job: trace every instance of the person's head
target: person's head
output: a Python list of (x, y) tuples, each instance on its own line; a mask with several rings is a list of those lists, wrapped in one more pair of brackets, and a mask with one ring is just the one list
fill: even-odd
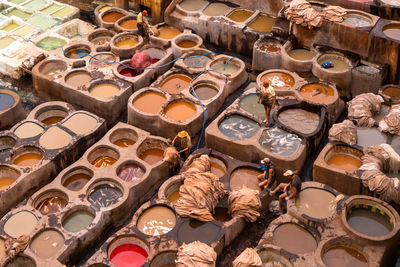
[(184, 131), (180, 131), (178, 134), (178, 137), (181, 138), (187, 138), (189, 135), (187, 131), (183, 130)]
[(271, 163), (271, 160), (267, 157), (262, 160), (263, 164), (268, 165)]
[(269, 87), (270, 84), (268, 80), (264, 80), (262, 83), (263, 86), (265, 87)]
[(147, 10), (143, 10), (142, 13), (143, 15), (148, 16), (148, 14)]
[(286, 176), (284, 177), (293, 178), (294, 173), (293, 172), (292, 170), (288, 170), (282, 175)]

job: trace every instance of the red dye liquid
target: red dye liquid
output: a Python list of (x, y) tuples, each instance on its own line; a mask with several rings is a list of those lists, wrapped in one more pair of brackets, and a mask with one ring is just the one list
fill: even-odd
[(154, 64), (158, 62), (159, 60), (160, 59), (153, 58), (152, 60), (152, 64)]
[(118, 72), (122, 75), (126, 77), (135, 77), (139, 74), (134, 70), (129, 68), (125, 68), (120, 71)]
[(124, 244), (119, 246), (113, 250), (110, 256), (110, 261), (117, 267), (138, 267), (142, 266), (145, 262), (148, 256), (147, 252), (142, 248), (140, 246), (132, 244)]

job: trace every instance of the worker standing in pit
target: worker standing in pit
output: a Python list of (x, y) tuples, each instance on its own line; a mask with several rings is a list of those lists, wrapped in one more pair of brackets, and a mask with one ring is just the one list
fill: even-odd
[(149, 25), (147, 21), (143, 16), (143, 15), (147, 16), (148, 14), (147, 10), (144, 10), (140, 12), (139, 13), (137, 16), (137, 26), (139, 33), (144, 39), (147, 43), (149, 40)]
[(189, 132), (182, 130), (184, 131), (180, 131), (174, 138), (172, 142), (172, 144), (178, 151), (183, 160), (186, 160), (190, 153), (190, 150), (192, 146), (191, 141), (191, 139), (188, 133)]
[(264, 106), (266, 117), (264, 121), (269, 127), (270, 125), (270, 114), (271, 110), (275, 107), (276, 100), (276, 96), (274, 88), (271, 85), (267, 80), (266, 80), (261, 83), (261, 85), (260, 92), (258, 100), (258, 104), (260, 104), (260, 100), (263, 106)]

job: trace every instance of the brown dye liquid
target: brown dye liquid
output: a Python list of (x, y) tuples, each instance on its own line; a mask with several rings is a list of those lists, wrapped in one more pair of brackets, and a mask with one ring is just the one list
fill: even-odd
[(96, 85), (90, 90), (90, 94), (96, 97), (101, 98), (109, 98), (113, 96), (119, 92), (119, 87), (116, 85), (109, 83), (104, 83)]
[(182, 33), (177, 29), (173, 27), (163, 27), (159, 29), (160, 35), (158, 37), (162, 39), (172, 39)]
[(91, 81), (92, 79), (91, 75), (87, 72), (82, 71), (78, 71), (71, 74), (66, 77), (66, 83), (74, 87), (79, 87), (84, 85)]
[(29, 121), (20, 125), (14, 132), (19, 138), (30, 138), (38, 135), (42, 133), (44, 129), (39, 125), (35, 123)]
[(281, 51), (281, 47), (283, 47), (279, 44), (275, 43), (265, 43), (260, 46), (260, 50), (268, 52), (279, 52)]
[(157, 113), (160, 109), (161, 105), (165, 103), (166, 99), (162, 94), (153, 92), (149, 92), (141, 95), (136, 99), (134, 100), (133, 104), (135, 108), (144, 112), (152, 114), (157, 114)]
[(231, 174), (230, 179), (230, 186), (232, 190), (240, 190), (244, 184), (248, 188), (261, 192), (261, 188), (258, 186), (259, 182), (257, 176), (261, 174), (261, 172), (257, 170), (249, 168), (238, 168)]
[(217, 3), (210, 3), (202, 12), (208, 16), (222, 16), (226, 14), (231, 8), (225, 4), (216, 2)]
[(179, 2), (179, 6), (183, 9), (187, 11), (197, 11), (201, 9), (207, 4), (208, 4), (208, 2), (204, 0), (185, 0), (180, 3)]
[(120, 147), (128, 147), (134, 145), (136, 142), (134, 140), (126, 138), (122, 138), (117, 140), (112, 144), (114, 144)]
[(138, 41), (133, 39), (125, 39), (127, 40), (122, 40), (116, 43), (115, 45), (119, 48), (130, 48), (134, 46), (138, 43)]
[[(208, 100), (218, 94), (218, 89), (212, 86), (204, 85), (199, 85), (201, 86), (196, 86), (196, 88), (194, 90), (196, 95), (202, 100)], [(193, 95), (192, 91), (191, 92)]]
[(383, 27), (383, 32), (386, 36), (395, 40), (400, 40), (400, 26), (398, 25), (390, 25)]
[(334, 97), (334, 92), (332, 88), (323, 84), (315, 83), (311, 83), (313, 84), (308, 84), (304, 86), (300, 89), (300, 94), (306, 99), (315, 103), (325, 104), (328, 103), (332, 102), (335, 98)]
[(47, 149), (58, 149), (62, 148), (66, 146), (71, 142), (72, 138), (72, 136), (63, 130), (55, 126), (50, 128), (40, 137), (39, 142), (40, 145)]
[(73, 175), (66, 180), (63, 185), (67, 188), (72, 191), (78, 191), (82, 189), (87, 183), (91, 178), (92, 177), (86, 174), (81, 173)]
[(347, 221), (351, 228), (360, 233), (369, 236), (376, 237), (388, 235), (393, 229), (393, 225), (389, 222), (389, 218), (382, 215), (376, 210), (373, 212), (372, 210), (361, 208), (357, 209), (354, 209), (348, 212), (347, 217)]
[(13, 164), (23, 167), (31, 166), (35, 165), (39, 163), (43, 157), (41, 154), (33, 153), (26, 153), (16, 158), (13, 162)]
[(221, 222), (225, 222), (231, 220), (231, 217), (229, 213), (228, 214), (228, 209), (223, 207), (216, 207), (213, 214), (214, 219)]
[(130, 30), (137, 29), (137, 20), (130, 19), (132, 20), (127, 20), (121, 23), (120, 25), (122, 28)]
[(52, 230), (46, 230), (42, 232), (35, 236), (30, 245), (30, 247), (33, 251), (39, 258), (46, 259), (50, 258), (58, 253), (58, 252), (63, 246), (65, 241), (63, 235), (61, 235), (58, 231)]
[(15, 182), (15, 179), (7, 177), (4, 177), (0, 178), (0, 190), (3, 190), (4, 189)]
[(281, 112), (278, 116), (279, 121), (285, 125), (295, 130), (305, 134), (309, 134), (313, 132), (318, 128), (319, 122), (319, 114), (311, 112), (297, 108), (292, 109), (288, 109)]
[(272, 31), (272, 28), (276, 20), (275, 18), (270, 17), (266, 15), (258, 15), (255, 20), (248, 25), (251, 28), (257, 31), (263, 32), (267, 32)]
[(284, 264), (278, 261), (272, 260), (266, 260), (268, 261), (263, 261), (261, 266), (264, 267), (289, 267)]
[(120, 18), (124, 17), (124, 15), (120, 13), (116, 12), (111, 12), (107, 14), (102, 17), (102, 20), (109, 23), (113, 23), (120, 19)]
[(335, 168), (336, 168), (350, 172), (354, 172), (355, 171), (359, 168), (361, 167), (362, 163), (360, 159), (355, 157), (354, 156), (342, 153), (336, 153), (328, 160), (327, 164)]
[(270, 82), (271, 86), (276, 90), (279, 90), (288, 89), (294, 86), (295, 82), (295, 80), (290, 75), (280, 72), (272, 72), (264, 75), (261, 80), (264, 81), (266, 80)]
[(277, 227), (274, 232), (273, 236), (275, 244), (280, 247), (294, 254), (302, 254), (311, 252), (315, 251), (317, 247), (317, 243), (315, 239), (312, 234), (300, 226), (296, 224), (292, 223), (286, 223)]
[(169, 195), (167, 199), (172, 203), (178, 200), (180, 197), (179, 189), (176, 191), (175, 191)]
[(108, 54), (98, 54), (94, 56), (96, 58), (91, 58), (89, 62), (92, 67), (101, 68), (108, 67), (111, 65), (107, 63), (104, 62), (116, 62), (117, 60), (116, 56)]
[(160, 265), (160, 267), (174, 267), (177, 265), (175, 264), (162, 264), (164, 265)]
[(117, 160), (109, 156), (100, 156), (92, 162), (92, 165), (96, 166), (98, 168), (103, 168), (108, 167), (114, 164)]
[(197, 43), (193, 41), (182, 41), (176, 44), (178, 45), (178, 46), (182, 48), (191, 48), (197, 45)]
[(141, 232), (151, 236), (157, 236), (165, 234), (172, 230), (176, 223), (176, 217), (173, 211), (169, 208), (162, 206), (153, 206), (142, 213), (139, 218), (137, 222), (137, 227)]
[(153, 165), (157, 163), (163, 159), (163, 157), (164, 151), (160, 149), (151, 149), (144, 151), (144, 152), (140, 157), (140, 159), (144, 160), (146, 162), (151, 165)]
[(334, 267), (338, 266), (347, 267), (368, 267), (368, 262), (364, 255), (359, 250), (349, 246), (343, 245), (337, 245), (328, 249), (326, 253), (325, 252), (322, 258), (324, 264), (328, 267)]
[(217, 177), (221, 177), (225, 175), (226, 171), (222, 166), (215, 162), (211, 162), (211, 173), (215, 174)]
[(85, 49), (79, 48), (75, 48), (77, 49), (73, 49), (67, 52), (66, 55), (71, 59), (79, 59), (85, 56), (91, 52)]
[(99, 37), (92, 39), (90, 42), (96, 45), (103, 45), (107, 43), (111, 40), (111, 37), (109, 36), (99, 36)]
[(325, 62), (329, 61), (332, 62), (333, 65), (334, 66), (326, 70), (333, 71), (343, 71), (349, 69), (350, 66), (343, 60), (336, 58), (325, 58), (327, 59), (320, 60), (318, 63), (321, 65)]
[(42, 119), (42, 123), (44, 123), (46, 125), (52, 125), (57, 123), (63, 120), (65, 118), (63, 117), (58, 116), (54, 116), (52, 117), (47, 118), (43, 120)]
[(68, 203), (68, 201), (61, 197), (52, 197), (44, 200), (38, 205), (37, 209), (44, 215), (56, 213), (61, 211)]
[(38, 220), (35, 215), (28, 211), (23, 210), (13, 215), (8, 219), (4, 225), (3, 229), (5, 233), (14, 238), (17, 238), (22, 235), (28, 235), (34, 230), (38, 223)]
[(181, 224), (178, 230), (178, 238), (179, 244), (185, 243), (187, 244), (195, 241), (199, 241), (203, 243), (210, 245), (216, 241), (217, 237), (221, 230), (220, 227), (210, 222), (202, 222), (192, 219), (191, 220), (185, 221)]
[(287, 54), (294, 59), (302, 61), (306, 61), (311, 60), (314, 58), (315, 54), (308, 50), (304, 49), (294, 49), (289, 51), (288, 50)]
[(383, 144), (388, 142), (388, 136), (378, 130), (378, 128), (374, 127), (370, 128), (366, 127), (357, 127), (357, 140), (358, 138), (357, 144), (363, 147), (370, 147), (370, 146)]
[(166, 108), (165, 113), (168, 118), (178, 121), (182, 120), (186, 120), (191, 118), (195, 116), (196, 112), (196, 108), (192, 105), (186, 102), (176, 102), (172, 104), (171, 104)]
[(308, 188), (301, 190), (296, 199), (296, 206), (300, 214), (304, 214), (310, 217), (314, 218), (321, 219), (329, 217), (334, 214), (335, 210), (336, 210), (335, 195), (326, 190), (315, 188)]
[(400, 88), (393, 87), (389, 87), (387, 88), (382, 92), (385, 94), (394, 99), (400, 99)]
[(247, 20), (249, 18), (254, 14), (254, 11), (240, 10), (234, 10), (233, 12), (228, 15), (228, 19), (229, 18), (234, 21), (239, 22), (243, 22)]
[(162, 83), (160, 87), (162, 90), (170, 94), (178, 94), (183, 90), (189, 88), (190, 84), (191, 78), (185, 75), (177, 74), (176, 75), (172, 75), (166, 78)]
[(64, 126), (72, 131), (76, 134), (85, 134), (95, 129), (97, 125), (97, 120), (93, 117), (89, 115), (82, 113), (77, 113), (79, 114), (75, 114), (62, 124)]

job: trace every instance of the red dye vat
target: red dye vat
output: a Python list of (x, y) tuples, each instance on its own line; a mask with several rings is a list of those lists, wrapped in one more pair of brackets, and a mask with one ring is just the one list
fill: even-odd
[(152, 58), (152, 64), (154, 64), (158, 62), (159, 60), (160, 59)]
[(120, 69), (119, 73), (124, 76), (127, 77), (135, 77), (139, 74), (134, 70), (129, 68), (125, 68), (121, 70)]
[(141, 247), (137, 245), (133, 244), (124, 244), (119, 246), (113, 250), (110, 256), (110, 261), (117, 267), (138, 267), (142, 266), (145, 262), (148, 256), (147, 252)]

